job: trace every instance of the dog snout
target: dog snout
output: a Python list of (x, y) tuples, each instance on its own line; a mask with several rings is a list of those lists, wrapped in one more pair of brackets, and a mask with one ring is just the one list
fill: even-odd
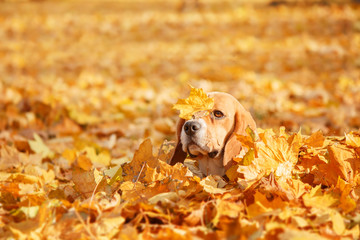
[(200, 130), (201, 126), (201, 124), (199, 122), (195, 121), (189, 121), (184, 124), (184, 130), (186, 134), (187, 135), (191, 136), (195, 134), (196, 132)]

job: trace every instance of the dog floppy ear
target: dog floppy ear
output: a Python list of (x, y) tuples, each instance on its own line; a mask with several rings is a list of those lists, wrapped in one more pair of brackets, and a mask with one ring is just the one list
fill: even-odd
[(233, 157), (239, 154), (241, 150), (241, 144), (237, 139), (236, 135), (245, 135), (246, 133), (246, 128), (249, 126), (252, 130), (256, 131), (256, 124), (250, 113), (244, 109), (240, 103), (238, 103), (238, 104), (234, 118), (234, 128), (233, 132), (226, 143), (224, 151), (223, 164), (225, 168), (225, 169), (229, 169), (233, 164), (234, 166), (234, 161), (232, 161)]
[(187, 156), (187, 153), (182, 150), (182, 145), (180, 137), (181, 135), (182, 128), (185, 122), (185, 120), (181, 118), (180, 118), (177, 123), (177, 129), (176, 131), (177, 141), (175, 149), (170, 161), (169, 165), (174, 165), (179, 162), (183, 163)]

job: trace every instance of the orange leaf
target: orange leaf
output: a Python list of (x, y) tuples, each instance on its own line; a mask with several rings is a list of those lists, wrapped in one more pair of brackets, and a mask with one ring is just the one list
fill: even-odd
[(314, 133), (307, 139), (306, 138), (305, 144), (309, 145), (308, 146), (316, 148), (317, 147), (322, 147), (324, 143), (325, 139), (322, 132), (320, 131), (318, 131)]

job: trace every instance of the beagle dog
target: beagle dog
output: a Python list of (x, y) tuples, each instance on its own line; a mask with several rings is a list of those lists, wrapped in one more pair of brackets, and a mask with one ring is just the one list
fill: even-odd
[(228, 168), (234, 165), (233, 157), (239, 154), (241, 150), (241, 144), (237, 139), (236, 134), (245, 135), (245, 131), (248, 126), (256, 132), (256, 124), (250, 113), (230, 94), (218, 92), (212, 92), (207, 95), (214, 99), (214, 106), (210, 114), (206, 115), (200, 112), (194, 114), (193, 119), (189, 120), (179, 119), (177, 126), (177, 142), (175, 150), (169, 164), (173, 165), (179, 162), (183, 163), (187, 156), (198, 161), (200, 171), (206, 176), (211, 174), (223, 176)]

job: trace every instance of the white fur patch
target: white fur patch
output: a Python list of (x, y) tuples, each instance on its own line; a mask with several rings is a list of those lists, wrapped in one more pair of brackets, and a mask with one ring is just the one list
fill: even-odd
[[(183, 146), (183, 151), (187, 153), (187, 149), (189, 149), (190, 153), (194, 155), (198, 155), (199, 153), (206, 154), (208, 150), (207, 143), (207, 126), (204, 120), (202, 119), (193, 119), (195, 120), (190, 120), (184, 123), (191, 122), (196, 122), (200, 123), (200, 129), (194, 135), (190, 136), (186, 134), (184, 128), (184, 124), (181, 132), (180, 139)], [(195, 144), (190, 144), (193, 143)]]

